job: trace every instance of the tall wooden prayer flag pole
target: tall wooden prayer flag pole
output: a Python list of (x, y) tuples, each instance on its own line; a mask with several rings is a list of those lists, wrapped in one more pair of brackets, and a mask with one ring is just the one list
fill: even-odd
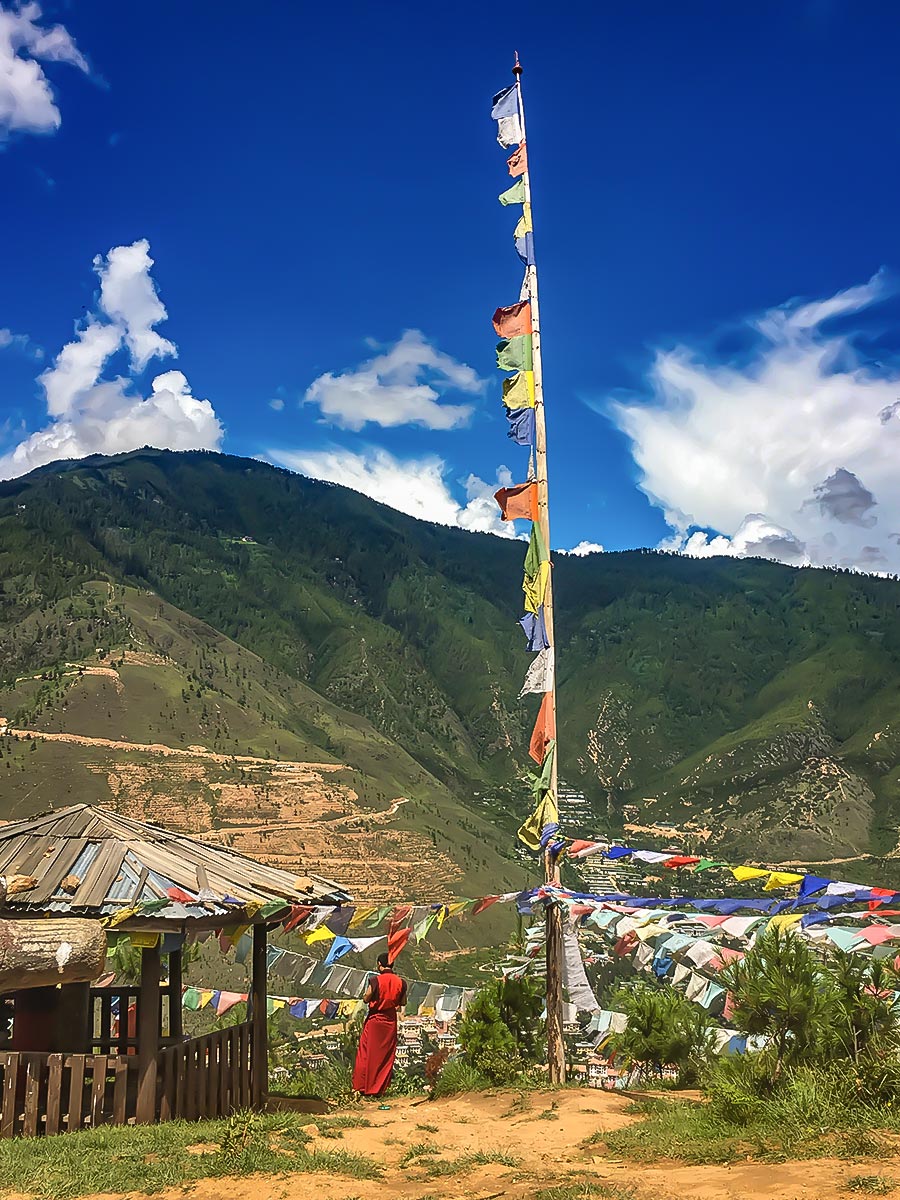
[[(563, 993), (562, 970), (563, 948), (562, 917), (558, 904), (548, 904), (546, 911), (546, 1017), (549, 1079), (552, 1084), (565, 1082), (566, 1066), (563, 1033)], [(535, 414), (535, 462), (538, 493), (538, 522), (548, 554), (551, 546), (550, 536), (546, 422), (543, 389), (541, 343), (537, 268), (532, 254), (531, 262), (526, 264), (525, 286), (531, 310)], [(551, 569), (543, 597), (544, 620), (552, 658), (551, 695), (552, 726), (558, 739), (554, 625), (553, 578)], [(533, 213), (527, 141), (521, 79), (523, 69), (516, 52), (513, 72), (516, 86), (518, 109), (523, 141), (526, 145), (525, 168), (523, 173), (525, 213), (530, 213), (533, 227)], [(545, 882), (553, 884), (560, 883), (558, 856), (552, 856), (549, 845), (544, 851)], [(558, 801), (558, 740), (551, 767), (550, 791)]]

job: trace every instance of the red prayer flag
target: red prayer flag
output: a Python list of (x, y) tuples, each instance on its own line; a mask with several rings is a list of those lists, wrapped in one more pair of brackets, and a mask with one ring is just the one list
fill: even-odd
[(519, 336), (532, 335), (532, 325), (530, 301), (525, 300), (510, 306), (497, 308), (493, 316), (493, 327), (499, 337), (509, 339)]
[(662, 865), (667, 868), (675, 868), (693, 865), (701, 861), (699, 857), (695, 856), (674, 856), (664, 861)]
[(412, 932), (412, 927), (396, 930), (388, 935), (388, 960), (392, 965), (398, 956), (407, 943)]
[(495, 895), (490, 895), (477, 900), (473, 910), (473, 915), (479, 914), (486, 909), (499, 900), (499, 896)]
[(538, 519), (538, 490), (536, 481), (523, 484), (515, 485), (509, 488), (502, 488), (495, 493), (495, 498), (501, 510), (501, 518), (505, 521), (519, 518), (531, 520), (536, 523)]
[(514, 178), (521, 176), (527, 169), (527, 153), (526, 142), (522, 141), (519, 145), (513, 152), (507, 160), (507, 163), (510, 176)]
[(556, 739), (555, 714), (552, 693), (548, 692), (544, 694), (529, 745), (529, 755), (539, 764), (543, 764), (549, 742)]
[(597, 842), (578, 839), (574, 839), (568, 848), (568, 853), (570, 857), (574, 857), (581, 851), (589, 848), (598, 844)]
[(393, 933), (402, 925), (404, 920), (409, 916), (412, 911), (412, 905), (399, 905), (394, 908), (391, 915), (389, 925), (389, 935)]
[(290, 913), (282, 925), (285, 932), (290, 931), (303, 922), (313, 913), (313, 906), (307, 905), (292, 905)]
[(185, 904), (194, 904), (196, 898), (190, 895), (181, 888), (175, 886), (166, 890), (167, 897), (171, 900)]

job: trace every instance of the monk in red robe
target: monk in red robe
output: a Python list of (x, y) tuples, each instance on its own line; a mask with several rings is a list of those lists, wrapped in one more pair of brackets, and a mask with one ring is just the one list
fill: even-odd
[(389, 1086), (394, 1066), (397, 1042), (398, 1010), (404, 1007), (406, 1002), (407, 985), (394, 971), (387, 954), (380, 954), (377, 960), (377, 975), (372, 976), (363, 998), (369, 1007), (363, 1026), (352, 1078), (353, 1089), (365, 1097), (380, 1098)]

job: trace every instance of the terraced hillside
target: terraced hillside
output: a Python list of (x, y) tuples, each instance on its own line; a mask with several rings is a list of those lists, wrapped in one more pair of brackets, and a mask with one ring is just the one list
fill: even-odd
[[(215, 829), (243, 850), (353, 874), (356, 892), (475, 891), (513, 886), (524, 877), (512, 833), (527, 803), (521, 778), (535, 699), (515, 700), (528, 660), (518, 628), (522, 545), (414, 521), (354, 493), (251, 461), (210, 454), (149, 451), (58, 465), (0, 487), (0, 714), (17, 734), (0, 739), (0, 815), (8, 817), (77, 798), (100, 799), (195, 828)], [(583, 835), (632, 827), (636, 838), (690, 839), (732, 853), (808, 861), (895, 850), (900, 822), (900, 583), (842, 573), (793, 569), (757, 560), (690, 560), (645, 551), (556, 560), (562, 721), (560, 735), (562, 773), (592, 801)]]

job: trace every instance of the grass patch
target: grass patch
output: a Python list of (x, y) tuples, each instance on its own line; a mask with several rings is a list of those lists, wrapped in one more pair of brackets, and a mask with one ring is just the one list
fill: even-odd
[(440, 1153), (440, 1148), (432, 1143), (415, 1143), (408, 1148), (399, 1161), (399, 1166), (404, 1166), (423, 1156), (436, 1155)]
[[(167, 1187), (184, 1187), (200, 1179), (247, 1175), (256, 1172), (326, 1172), (362, 1179), (379, 1179), (382, 1168), (368, 1159), (342, 1150), (310, 1153), (299, 1124), (308, 1122), (303, 1115), (290, 1113), (272, 1114), (240, 1113), (226, 1120), (193, 1122), (175, 1121), (156, 1126), (108, 1127), (37, 1139), (11, 1139), (0, 1144), (0, 1192), (22, 1191), (45, 1200), (69, 1200), (92, 1193), (157, 1192)], [(188, 1153), (192, 1146), (210, 1146), (206, 1153)]]
[(887, 1177), (879, 1175), (857, 1175), (849, 1178), (845, 1185), (846, 1190), (850, 1192), (873, 1195), (888, 1195), (896, 1189), (896, 1181)]
[(416, 1125), (416, 1129), (422, 1131), (432, 1133), (439, 1133), (439, 1127), (435, 1125), (421, 1123)]
[(605, 1184), (591, 1180), (585, 1180), (559, 1185), (536, 1192), (533, 1200), (636, 1200), (637, 1193), (631, 1188)]
[(464, 1173), (474, 1169), (479, 1166), (497, 1164), (513, 1167), (518, 1166), (521, 1160), (510, 1154), (503, 1152), (492, 1152), (476, 1151), (452, 1160), (442, 1160), (420, 1164), (425, 1168), (427, 1178), (431, 1179)]

